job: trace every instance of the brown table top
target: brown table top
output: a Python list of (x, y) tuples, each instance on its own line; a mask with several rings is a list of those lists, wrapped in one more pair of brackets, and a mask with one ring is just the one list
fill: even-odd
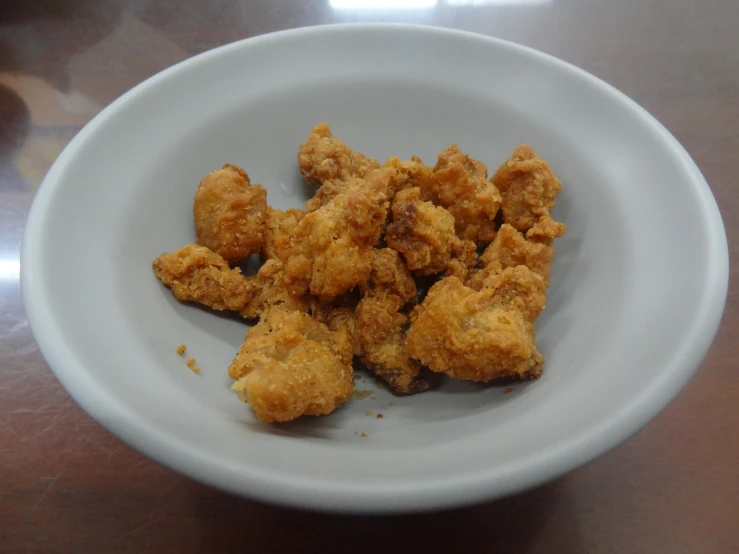
[[(709, 553), (739, 552), (739, 387), (738, 356), (739, 296), (736, 279), (739, 268), (739, 169), (739, 3), (728, 0), (649, 2), (638, 0), (437, 0), (432, 7), (352, 10), (336, 7), (352, 3), (333, 0), (174, 1), (147, 2), (58, 0), (43, 2), (7, 2), (0, 10), (0, 552), (218, 552), (242, 549), (252, 552), (377, 552), (419, 547), (428, 552), (446, 552), (452, 545), (463, 552), (610, 553), (630, 552)], [(553, 54), (590, 71), (631, 96), (666, 125), (693, 156), (715, 194), (725, 222), (732, 258), (732, 279), (726, 311), (716, 342), (697, 374), (678, 398), (640, 433), (600, 459), (552, 483), (520, 495), (476, 507), (437, 514), (379, 518), (320, 515), (272, 507), (229, 496), (175, 474), (130, 449), (84, 414), (61, 388), (37, 350), (24, 315), (18, 283), (18, 257), (23, 226), (36, 188), (62, 148), (96, 113), (129, 88), (167, 66), (220, 44), (275, 30), (320, 23), (349, 21), (403, 21), (457, 27), (513, 40)]]

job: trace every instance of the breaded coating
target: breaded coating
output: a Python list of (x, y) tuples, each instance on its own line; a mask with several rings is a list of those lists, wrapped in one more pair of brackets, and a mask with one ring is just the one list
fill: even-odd
[(413, 278), (397, 252), (389, 248), (375, 250), (370, 279), (363, 291), (363, 297), (356, 309), (356, 324), (361, 346), (361, 361), (376, 375), (385, 382), (392, 393), (406, 395), (421, 392), (430, 388), (430, 382), (420, 375), (421, 365), (406, 354), (404, 350), (405, 335), (409, 320), (407, 315), (402, 312), (403, 306), (416, 303), (416, 287)]
[(364, 182), (363, 178), (351, 176), (345, 180), (337, 179), (330, 179), (323, 182), (316, 192), (314, 196), (305, 202), (306, 210), (308, 212), (314, 211), (329, 203), (336, 196), (354, 187), (362, 186)]
[(396, 194), (391, 207), (393, 222), (388, 226), (384, 237), (388, 246), (402, 254), (409, 268), (418, 276), (432, 275), (445, 271), (447, 275), (456, 275), (461, 279), (465, 279), (470, 269), (475, 267), (477, 263), (476, 244), (472, 241), (459, 239), (455, 233), (453, 216), (445, 209), (430, 202), (422, 200), (421, 189), (416, 186), (402, 190)]
[[(475, 275), (475, 281), (479, 284), (488, 276), (508, 267), (514, 267), (520, 265), (525, 265), (536, 273), (542, 276), (547, 287), (549, 286), (549, 278), (554, 248), (543, 242), (535, 242), (528, 240), (518, 231), (509, 224), (503, 224), (500, 229), (495, 239), (485, 250), (480, 258), (484, 267), (483, 271)], [(477, 284), (472, 282), (467, 283), (474, 288), (478, 288)]]
[(454, 275), (462, 281), (466, 280), (470, 272), (474, 271), (478, 263), (479, 259), (477, 253), (477, 245), (472, 241), (458, 239), (452, 250), (452, 255), (445, 272), (446, 276), (450, 276)]
[(412, 156), (410, 160), (403, 161), (396, 157), (392, 157), (387, 160), (383, 166), (392, 168), (396, 170), (395, 176), (391, 182), (389, 198), (391, 198), (396, 194), (402, 190), (414, 187), (418, 187), (421, 192), (421, 197), (425, 200), (430, 199), (430, 179), (432, 168), (424, 164), (421, 158), (417, 156)]
[(433, 286), (422, 304), (417, 307), (412, 314), (412, 322), (406, 338), (405, 347), (407, 353), (429, 367), (432, 371), (445, 374), (453, 378), (482, 382), (504, 377), (530, 378), (539, 374), (543, 365), (543, 358), (536, 348), (533, 326), (519, 309), (510, 305), (509, 295), (501, 293), (501, 298), (494, 298), (494, 293), (487, 291), (477, 292), (467, 287), (455, 276), (444, 279)]
[[(463, 281), (466, 286), (476, 291), (480, 291), (482, 287), (484, 279), (497, 272), (497, 268), (489, 268), (486, 272), (485, 268), (480, 267), (469, 270), (467, 276)], [(461, 277), (458, 275), (453, 275), (458, 278), (462, 281)]]
[(500, 272), (490, 276), (484, 281), (482, 289), (494, 304), (520, 311), (526, 321), (533, 324), (546, 305), (546, 283), (542, 277), (527, 267), (522, 265), (513, 267), (507, 267)]
[(352, 177), (365, 177), (370, 171), (379, 167), (379, 163), (359, 152), (355, 152), (339, 139), (333, 136), (330, 127), (324, 123), (319, 123), (311, 131), (307, 140), (302, 143), (298, 152), (298, 162), (301, 173), (309, 184), (321, 185), (328, 180), (346, 181)]
[(153, 268), (156, 275), (164, 284), (170, 288), (177, 299), (200, 303), (216, 310), (226, 310), (239, 311), (256, 295), (257, 290), (242, 274), (239, 268), (231, 269), (223, 257), (203, 246), (189, 244), (172, 253), (164, 253), (153, 262)]
[(494, 219), (501, 205), (501, 194), (492, 182), (487, 181), (487, 168), (483, 163), (473, 159), (463, 153), (453, 144), (439, 154), (437, 162), (430, 177), (431, 195), (434, 202), (447, 209), (454, 218), (456, 233), (459, 238), (479, 243), (492, 241), (495, 235), (495, 224)]
[(326, 324), (331, 330), (335, 330), (343, 329), (348, 335), (352, 344), (354, 355), (357, 356), (361, 354), (361, 346), (356, 325), (356, 317), (355, 310), (360, 298), (360, 293), (358, 287), (351, 291), (336, 297), (328, 301), (321, 300), (315, 297), (309, 295), (304, 298), (308, 298), (308, 313), (320, 322)]
[(549, 287), (549, 278), (553, 256), (555, 251), (552, 245), (555, 238), (563, 235), (567, 229), (564, 224), (554, 221), (548, 216), (544, 216), (527, 232), (525, 237), (508, 223), (502, 225), (495, 239), (486, 249), (480, 258), (483, 269), (471, 271), (466, 282), (467, 286), (477, 290), (481, 289), (485, 280), (490, 276), (498, 273), (505, 268), (525, 265), (544, 279), (545, 286)]
[(527, 240), (544, 244), (551, 246), (556, 238), (563, 236), (566, 232), (566, 225), (553, 219), (547, 215), (540, 218), (534, 226), (526, 232), (526, 236)]
[(545, 160), (536, 156), (534, 150), (529, 146), (524, 144), (517, 147), (510, 158), (497, 169), (492, 179), (495, 184), (503, 195), (502, 206), (501, 210), (504, 222), (511, 225), (520, 231), (525, 232), (532, 228), (542, 217), (548, 216), (555, 203), (555, 199), (561, 188), (561, 183)]
[(330, 413), (349, 399), (353, 390), (353, 371), (351, 365), (352, 354), (350, 340), (344, 331), (332, 331), (326, 326), (305, 313), (277, 308), (269, 311), (257, 325), (249, 329), (244, 342), (229, 368), (229, 377), (235, 381), (232, 389), (238, 392), (245, 392), (247, 401), (258, 419), (264, 422), (285, 422), (304, 415), (324, 415)]
[(409, 357), (404, 351), (405, 335), (409, 320), (407, 315), (400, 312), (402, 303), (399, 297), (385, 291), (377, 291), (363, 298), (356, 308), (357, 322), (362, 349), (361, 360), (372, 372), (385, 382), (390, 390), (395, 394), (405, 395), (418, 393), (428, 389), (430, 384), (426, 379), (418, 378), (422, 365)]
[(518, 231), (509, 224), (503, 224), (500, 229), (496, 238), (485, 250), (480, 258), (484, 267), (495, 266), (502, 268), (524, 265), (543, 277), (548, 286), (552, 259), (555, 249), (547, 244), (529, 241)]
[(193, 301), (218, 310), (235, 311), (248, 318), (257, 318), (276, 306), (292, 310), (309, 311), (309, 298), (291, 294), (284, 285), (283, 263), (278, 260), (268, 260), (255, 276), (245, 277), (238, 268), (230, 268), (228, 263), (219, 255), (202, 246), (196, 245), (188, 245), (172, 253), (164, 253), (153, 263), (155, 274), (164, 284), (170, 287), (177, 298), (182, 301)]
[(245, 318), (256, 318), (260, 317), (275, 307), (281, 307), (285, 309), (306, 312), (310, 309), (309, 298), (305, 296), (292, 294), (285, 285), (284, 278), (284, 263), (273, 258), (264, 263), (255, 276), (247, 277), (250, 286), (254, 293), (250, 300), (239, 310)]
[(225, 164), (222, 169), (212, 172), (201, 181), (194, 198), (193, 209), (197, 243), (219, 254), (230, 264), (239, 264), (250, 255), (260, 251), (264, 238), (264, 223), (267, 209), (266, 190), (260, 185), (252, 185), (246, 172), (235, 165)]
[[(302, 209), (280, 210), (267, 206), (264, 186), (252, 185), (244, 169), (228, 164), (206, 176), (199, 185), (192, 205), (197, 241), (153, 261), (154, 272), (179, 300), (196, 302), (217, 310), (228, 310), (259, 322), (251, 328), (228, 370), (232, 388), (262, 422), (284, 422), (306, 415), (327, 415), (349, 399), (354, 388), (353, 359), (369, 370), (395, 394), (406, 395), (427, 391), (440, 376), (486, 383), (499, 378), (530, 379), (540, 376), (545, 362), (536, 345), (536, 321), (545, 306), (555, 240), (567, 230), (549, 214), (562, 185), (546, 162), (524, 144), (488, 179), (487, 166), (451, 145), (441, 152), (432, 168), (415, 155), (406, 161), (393, 156), (381, 165), (333, 136), (329, 126), (320, 122), (298, 149), (298, 165), (304, 179), (318, 188)], [(244, 276), (238, 266), (256, 252), (263, 263), (256, 275)], [(187, 366), (199, 371), (193, 357)]]
[(424, 202), (421, 198), (421, 193), (419, 187), (412, 187), (398, 192), (392, 202), (393, 221), (388, 227), (385, 234), (385, 242), (393, 249), (402, 254), (409, 268), (420, 276), (438, 273), (445, 270), (451, 258), (453, 248), (458, 241), (454, 226), (454, 217), (446, 210), (429, 202)]
[(293, 246), (293, 237), (300, 221), (305, 216), (306, 212), (302, 210), (290, 209), (283, 212), (279, 210), (269, 207), (266, 211), (264, 241), (262, 252), (264, 258), (268, 260), (273, 259), (285, 262), (292, 252)]
[(388, 203), (386, 194), (389, 181), (395, 170), (385, 168), (370, 172), (362, 186), (354, 187), (336, 197), (320, 209), (306, 215), (299, 223), (295, 233), (295, 254), (290, 257), (285, 266), (285, 282), (293, 294), (303, 294), (308, 292), (325, 300), (335, 297), (365, 283), (370, 273), (373, 248), (379, 240), (382, 226), (387, 215)]
[(359, 356), (363, 353), (357, 325), (356, 306), (343, 306), (335, 307), (328, 303), (320, 303), (319, 307), (310, 313), (319, 321), (325, 324), (333, 331), (344, 330), (347, 334), (350, 340), (352, 346), (353, 356)]
[(380, 248), (373, 251), (371, 266), (371, 273), (367, 285), (363, 290), (364, 295), (378, 289), (382, 289), (399, 297), (403, 304), (416, 302), (417, 288), (409, 269), (396, 251), (390, 248)]
[[(411, 160), (403, 161), (395, 157), (390, 158), (382, 167), (394, 169), (395, 173), (389, 182), (388, 191), (388, 199), (392, 199), (398, 191), (413, 187), (419, 187), (423, 194), (429, 195), (431, 168), (425, 165), (419, 157), (413, 156)], [(336, 196), (352, 187), (361, 185), (363, 177), (353, 175), (349, 177), (325, 180), (312, 198), (306, 201), (306, 210), (310, 212), (318, 209), (329, 202)]]

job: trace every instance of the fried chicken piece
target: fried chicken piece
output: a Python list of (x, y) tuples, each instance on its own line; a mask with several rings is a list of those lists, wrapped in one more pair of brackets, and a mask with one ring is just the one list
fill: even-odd
[(328, 300), (367, 282), (371, 268), (373, 247), (377, 244), (388, 211), (387, 191), (389, 182), (395, 170), (385, 168), (370, 172), (363, 184), (338, 195), (326, 205), (308, 214), (299, 222), (294, 239), (295, 251), (287, 262), (285, 270), (285, 283), (294, 294), (310, 293), (323, 299)]
[(203, 246), (189, 244), (172, 253), (164, 253), (153, 262), (153, 268), (156, 275), (164, 284), (170, 288), (177, 299), (199, 303), (220, 311), (226, 310), (239, 311), (257, 294), (256, 288), (242, 274), (239, 268), (232, 269), (223, 257)]
[(319, 307), (314, 309), (311, 313), (319, 322), (326, 324), (332, 331), (344, 330), (348, 335), (352, 348), (353, 356), (360, 356), (362, 353), (362, 347), (357, 326), (357, 321), (355, 307), (351, 306), (342, 306), (336, 307), (329, 303), (320, 303)]
[(445, 271), (449, 274), (454, 274), (462, 279), (466, 278), (468, 271), (477, 264), (476, 244), (471, 241), (459, 239), (455, 233), (453, 216), (445, 209), (430, 202), (421, 200), (421, 188), (414, 187), (402, 190), (395, 195), (392, 205), (393, 222), (388, 226), (384, 237), (388, 246), (402, 254), (409, 268), (418, 276), (432, 275)]
[(496, 305), (517, 310), (524, 316), (525, 321), (532, 324), (537, 318), (546, 305), (546, 284), (543, 278), (526, 266), (521, 265), (513, 267), (508, 267), (497, 273), (489, 276), (483, 283), (482, 289), (487, 297)]
[[(395, 173), (388, 186), (388, 199), (392, 199), (397, 192), (412, 187), (418, 187), (423, 191), (429, 191), (431, 168), (425, 165), (419, 157), (413, 156), (410, 160), (402, 161), (395, 157), (390, 158), (382, 167), (394, 169)], [(329, 202), (332, 198), (354, 186), (360, 186), (363, 178), (353, 175), (349, 177), (325, 180), (312, 198), (306, 201), (306, 208), (309, 212), (318, 209)]]
[(240, 310), (241, 315), (247, 318), (258, 318), (277, 306), (290, 310), (298, 310), (304, 312), (308, 312), (310, 308), (310, 299), (304, 296), (291, 293), (286, 286), (284, 280), (284, 264), (280, 260), (272, 259), (264, 263), (255, 276), (246, 278), (250, 287), (254, 292), (251, 298), (243, 306)]
[(536, 242), (529, 240), (509, 224), (502, 224), (495, 239), (485, 250), (480, 258), (483, 265), (483, 270), (473, 274), (468, 281), (468, 286), (479, 290), (487, 277), (498, 272), (507, 267), (514, 267), (520, 265), (525, 265), (536, 273), (542, 276), (547, 287), (549, 286), (549, 278), (552, 260), (554, 253), (554, 248), (545, 242)]
[[(546, 291), (547, 285), (542, 277), (525, 266), (517, 266), (503, 269), (500, 273), (488, 277), (483, 284), (483, 291), (488, 296), (494, 304), (517, 310), (523, 315), (526, 326), (533, 340), (535, 341), (535, 321), (546, 305)], [(544, 357), (537, 351), (533, 354), (534, 363), (529, 370), (512, 376), (518, 380), (526, 380), (538, 378), (542, 373), (544, 366)]]
[(363, 289), (363, 297), (356, 309), (356, 325), (361, 347), (360, 359), (376, 375), (383, 380), (394, 394), (408, 395), (424, 391), (430, 387), (430, 381), (420, 375), (421, 365), (406, 354), (404, 350), (405, 335), (408, 324), (408, 316), (401, 311), (405, 305), (416, 302), (416, 287), (410, 272), (396, 251), (389, 248), (375, 250), (370, 279)]
[(477, 246), (473, 241), (458, 239), (453, 247), (451, 258), (447, 266), (445, 276), (455, 276), (463, 282), (467, 279), (470, 272), (474, 271), (478, 263)]
[[(381, 289), (393, 297), (393, 303), (399, 299), (400, 307), (407, 304), (414, 304), (416, 300), (416, 286), (407, 268), (395, 251), (386, 248), (374, 250), (370, 277), (367, 284), (362, 287), (362, 293), (365, 297)], [(358, 309), (359, 299), (347, 294), (328, 302), (320, 301), (313, 302), (311, 308), (311, 314), (319, 321), (329, 326), (332, 330), (345, 329), (351, 339), (355, 356), (363, 356), (364, 352), (360, 329), (358, 314), (362, 311)], [(367, 310), (368, 305), (366, 302), (363, 309), (366, 317), (372, 317), (371, 312)], [(378, 341), (373, 341), (370, 350), (376, 345)], [(405, 322), (403, 328), (403, 337), (405, 328)], [(364, 364), (369, 365), (367, 359)], [(366, 319), (362, 322), (367, 325)]]
[(304, 210), (289, 209), (284, 212), (270, 207), (269, 206), (266, 213), (264, 243), (262, 249), (263, 257), (268, 260), (273, 259), (280, 260), (285, 262), (291, 254), (293, 249), (293, 237), (297, 229), (298, 224), (306, 214)]
[(212, 172), (201, 181), (194, 198), (193, 209), (197, 243), (219, 254), (230, 264), (238, 264), (250, 255), (260, 251), (264, 237), (264, 223), (267, 209), (266, 198), (266, 190), (260, 185), (252, 185), (246, 172), (235, 165), (225, 164), (222, 169)]
[(536, 348), (533, 325), (518, 308), (510, 293), (499, 289), (499, 298), (490, 290), (478, 292), (467, 287), (457, 278), (453, 276), (444, 279), (433, 286), (422, 304), (415, 309), (411, 316), (412, 322), (406, 338), (405, 347), (407, 353), (429, 367), (432, 371), (445, 374), (453, 378), (482, 382), (504, 377), (532, 378), (540, 374), (543, 364), (543, 358)]
[(229, 377), (235, 381), (231, 389), (241, 393), (245, 392), (247, 401), (259, 420), (266, 422), (285, 422), (304, 415), (327, 415), (349, 399), (353, 390), (353, 371), (351, 365), (352, 350), (348, 335), (342, 331), (334, 331), (305, 313), (277, 308), (269, 311), (261, 321), (247, 332), (245, 340), (229, 368)]
[(313, 197), (305, 202), (306, 212), (311, 212), (316, 210), (327, 204), (338, 195), (354, 187), (363, 186), (364, 179), (359, 177), (351, 176), (345, 180), (339, 179), (330, 179), (325, 181), (318, 189)]
[(362, 299), (356, 309), (357, 325), (361, 343), (361, 360), (372, 372), (385, 382), (390, 390), (395, 394), (405, 395), (417, 393), (429, 389), (430, 381), (419, 377), (422, 365), (409, 357), (404, 351), (405, 335), (408, 324), (408, 316), (400, 311), (403, 305), (399, 297), (385, 291), (376, 291)]
[(529, 146), (524, 144), (517, 147), (510, 158), (497, 169), (492, 180), (503, 195), (502, 206), (503, 220), (520, 231), (525, 232), (535, 226), (541, 217), (548, 216), (555, 203), (555, 199), (561, 188), (561, 183), (545, 160), (536, 156), (534, 150)]
[(301, 173), (309, 184), (322, 185), (326, 180), (339, 181), (346, 181), (353, 177), (365, 177), (370, 171), (379, 167), (379, 163), (359, 152), (355, 152), (339, 139), (333, 136), (330, 127), (324, 123), (319, 123), (311, 131), (307, 140), (302, 143), (298, 152), (298, 162)]
[(380, 248), (374, 250), (372, 254), (371, 271), (367, 284), (362, 291), (364, 296), (375, 290), (382, 289), (400, 298), (403, 304), (410, 303), (415, 303), (417, 291), (415, 282), (407, 266), (396, 251), (390, 248)]
[[(491, 267), (486, 273), (485, 268), (475, 268), (470, 270), (469, 271), (467, 277), (463, 281), (466, 286), (476, 291), (480, 291), (482, 287), (484, 279), (496, 271)], [(453, 275), (461, 280), (463, 280), (457, 275)]]
[[(392, 199), (397, 192), (412, 187), (418, 187), (423, 191), (428, 191), (430, 187), (431, 168), (424, 164), (419, 156), (412, 156), (410, 160), (401, 161), (398, 157), (391, 157), (381, 166), (396, 170), (389, 184), (388, 199)], [(338, 176), (324, 179), (320, 187), (313, 197), (306, 202), (307, 211), (313, 211), (328, 203), (332, 198), (354, 186), (360, 185), (362, 179), (369, 173), (365, 169), (365, 165), (361, 164), (358, 171), (355, 165), (351, 171), (345, 172), (340, 172)], [(377, 163), (372, 160), (372, 167)]]
[(351, 291), (343, 294), (328, 301), (324, 301), (312, 296), (308, 296), (309, 307), (308, 312), (318, 321), (327, 325), (330, 329), (335, 331), (342, 329), (346, 331), (352, 343), (353, 351), (355, 356), (361, 355), (361, 346), (356, 325), (356, 317), (355, 310), (360, 298), (359, 288), (356, 288)]
[(445, 270), (452, 256), (452, 251), (458, 240), (454, 226), (454, 218), (446, 209), (421, 200), (421, 192), (418, 186), (399, 191), (392, 202), (393, 221), (388, 227), (385, 234), (385, 242), (393, 249), (402, 254), (409, 268), (420, 276), (438, 273)]
[(430, 178), (432, 170), (429, 166), (425, 165), (420, 157), (416, 156), (412, 156), (410, 160), (403, 161), (396, 157), (392, 157), (387, 160), (383, 166), (392, 168), (396, 170), (395, 176), (391, 181), (389, 198), (391, 198), (396, 194), (402, 190), (414, 187), (418, 187), (421, 192), (421, 197), (425, 200), (430, 199), (429, 193), (430, 189)]
[(447, 209), (454, 218), (456, 234), (460, 238), (478, 243), (492, 241), (495, 235), (495, 226), (494, 219), (501, 205), (501, 194), (493, 183), (487, 180), (487, 168), (483, 163), (473, 159), (461, 152), (456, 145), (451, 145), (439, 154), (437, 162), (430, 177), (431, 199), (437, 204)]
[(188, 245), (172, 253), (165, 253), (155, 260), (153, 264), (155, 274), (164, 284), (168, 286), (179, 300), (196, 302), (220, 311), (226, 310), (238, 312), (246, 318), (257, 318), (274, 307), (279, 306), (293, 310), (308, 311), (309, 306), (308, 298), (290, 293), (284, 285), (284, 276), (283, 263), (278, 260), (268, 260), (255, 276), (245, 277), (238, 268), (230, 268), (228, 263), (219, 255), (202, 246), (196, 245)]
[(551, 247), (555, 239), (564, 235), (566, 231), (566, 227), (563, 223), (555, 221), (550, 216), (546, 215), (539, 219), (535, 225), (526, 232), (526, 239), (532, 242), (544, 244)]
[(425, 391), (431, 386), (431, 382), (421, 374), (421, 364), (409, 357), (404, 348), (406, 331), (409, 319), (407, 315), (400, 311), (403, 304), (398, 297), (385, 291), (377, 291), (362, 299), (356, 309), (357, 324), (361, 345), (360, 359), (373, 373), (383, 381), (395, 395), (409, 395)]

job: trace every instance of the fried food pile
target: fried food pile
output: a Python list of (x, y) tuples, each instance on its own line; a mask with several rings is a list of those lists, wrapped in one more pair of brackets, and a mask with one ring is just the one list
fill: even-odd
[[(565, 226), (549, 216), (562, 185), (547, 163), (527, 145), (520, 145), (489, 179), (486, 166), (452, 145), (441, 152), (433, 168), (415, 156), (405, 161), (394, 157), (382, 164), (350, 148), (323, 123), (316, 125), (298, 151), (298, 166), (306, 182), (319, 188), (304, 209), (277, 210), (267, 205), (267, 189), (251, 182), (244, 169), (228, 164), (206, 176), (198, 185), (193, 207), (196, 242), (154, 260), (154, 273), (180, 300), (234, 312), (258, 321), (248, 332), (228, 371), (235, 391), (248, 402), (258, 419), (267, 422), (288, 421), (303, 415), (327, 415), (349, 399), (353, 390), (353, 360), (367, 368), (399, 396), (429, 390), (436, 375), (485, 383), (501, 378), (532, 379), (541, 375), (545, 360), (536, 347), (535, 322), (545, 305), (555, 239), (565, 234)], [(256, 275), (244, 276), (239, 266), (256, 253), (263, 263)]]

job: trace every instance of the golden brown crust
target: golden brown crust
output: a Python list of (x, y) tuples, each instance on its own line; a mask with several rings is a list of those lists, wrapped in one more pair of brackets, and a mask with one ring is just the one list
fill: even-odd
[(533, 326), (517, 308), (485, 291), (477, 292), (467, 287), (454, 276), (443, 279), (432, 287), (423, 303), (413, 311), (411, 326), (406, 337), (405, 348), (407, 353), (436, 372), (445, 374), (453, 378), (483, 382), (540, 371), (543, 359), (536, 349)]
[(397, 252), (390, 248), (379, 248), (372, 251), (371, 271), (367, 286), (362, 288), (365, 294), (374, 290), (382, 289), (399, 297), (403, 304), (410, 303), (415, 303), (417, 291), (415, 282), (407, 266)]
[(533, 227), (528, 230), (525, 235), (527, 240), (544, 244), (551, 246), (556, 238), (563, 236), (566, 232), (566, 227), (563, 223), (555, 221), (550, 216), (546, 215), (538, 220)]
[(399, 311), (402, 305), (400, 297), (379, 289), (367, 295), (361, 300), (356, 309), (356, 321), (361, 344), (361, 360), (372, 372), (385, 382), (390, 390), (396, 394), (411, 394), (424, 391), (430, 386), (429, 382), (418, 378), (422, 365), (409, 357), (404, 350), (405, 336), (409, 317)]
[(255, 276), (247, 278), (250, 286), (255, 292), (251, 298), (240, 311), (243, 316), (249, 318), (259, 318), (275, 307), (291, 310), (308, 311), (310, 306), (310, 299), (306, 296), (291, 294), (284, 282), (284, 265), (280, 260), (267, 260)]
[(298, 163), (302, 175), (309, 184), (320, 185), (329, 180), (346, 181), (353, 177), (365, 177), (371, 170), (379, 168), (379, 163), (359, 152), (355, 152), (342, 141), (333, 135), (329, 126), (322, 122), (315, 126), (311, 131), (307, 140), (302, 143), (298, 152)]
[(393, 393), (406, 395), (424, 391), (430, 387), (430, 381), (420, 376), (421, 364), (409, 357), (404, 350), (405, 335), (408, 324), (408, 317), (402, 310), (404, 306), (416, 302), (416, 286), (409, 270), (397, 252), (389, 248), (375, 250), (370, 277), (367, 284), (363, 289), (363, 297), (356, 308), (356, 327), (361, 348), (360, 357), (363, 363), (384, 382)]
[(484, 280), (488, 275), (498, 272), (507, 267), (514, 267), (523, 264), (543, 277), (548, 288), (549, 282), (549, 277), (554, 248), (545, 243), (529, 241), (518, 231), (509, 224), (503, 224), (500, 229), (494, 241), (486, 249), (480, 257), (484, 270), (475, 277)]
[(452, 250), (458, 239), (455, 233), (454, 218), (448, 211), (443, 208), (421, 200), (420, 188), (414, 187), (400, 191), (395, 197), (392, 204), (393, 221), (388, 227), (385, 234), (385, 241), (391, 248), (402, 254), (409, 268), (420, 276), (438, 273), (445, 270), (451, 258)]
[(182, 301), (196, 302), (217, 310), (226, 310), (239, 311), (253, 298), (257, 291), (253, 285), (243, 276), (238, 268), (232, 269), (223, 257), (203, 246), (191, 244), (183, 247), (172, 253), (164, 253), (153, 262), (153, 268), (156, 275), (162, 282), (171, 289), (176, 298)]
[[(234, 390), (246, 396), (259, 420), (272, 422), (329, 413), (349, 398), (353, 389), (352, 357), (357, 356), (394, 394), (411, 394), (429, 389), (431, 371), (454, 378), (484, 382), (500, 378), (531, 379), (540, 376), (545, 360), (536, 348), (536, 319), (545, 306), (554, 240), (567, 230), (549, 214), (561, 185), (547, 164), (522, 144), (489, 182), (485, 165), (463, 154), (454, 144), (441, 152), (433, 169), (414, 156), (409, 160), (390, 159), (382, 166), (333, 137), (327, 124), (318, 124), (301, 147), (297, 158), (306, 181), (320, 186), (304, 210), (282, 211), (267, 207), (264, 187), (251, 184), (245, 170), (228, 164), (207, 176), (199, 185), (193, 207), (199, 245), (188, 245), (154, 261), (154, 272), (181, 300), (198, 302), (218, 310), (231, 310), (260, 321), (249, 332), (229, 370)], [(257, 274), (247, 278), (231, 267), (260, 250), (264, 263)], [(432, 286), (419, 306), (415, 276), (420, 286)], [(476, 250), (487, 242), (488, 246), (479, 258)]]
[(536, 156), (534, 150), (529, 146), (524, 144), (517, 147), (510, 158), (497, 169), (493, 177), (493, 181), (503, 195), (501, 208), (504, 222), (509, 224), (520, 231), (525, 232), (534, 227), (541, 217), (548, 216), (553, 207), (555, 199), (561, 188), (561, 183), (545, 160)]
[(351, 365), (351, 344), (345, 332), (331, 330), (305, 313), (277, 308), (272, 310), (255, 326), (249, 329), (244, 342), (229, 368), (229, 376), (236, 381), (231, 389), (246, 393), (246, 398), (258, 419), (265, 422), (285, 422), (304, 415), (322, 415), (329, 414), (350, 398), (353, 388), (353, 371)]
[(434, 202), (447, 209), (454, 217), (456, 233), (462, 239), (477, 242), (489, 242), (495, 237), (495, 224), (494, 219), (501, 205), (501, 194), (492, 182), (487, 181), (487, 169), (483, 163), (471, 158), (460, 151), (456, 145), (451, 145), (439, 154), (437, 162), (430, 177), (432, 198)]
[(245, 277), (238, 268), (230, 268), (228, 264), (222, 257), (206, 248), (198, 245), (188, 245), (174, 252), (162, 254), (153, 264), (155, 273), (162, 282), (169, 287), (179, 300), (196, 302), (217, 310), (235, 311), (248, 318), (257, 318), (276, 306), (292, 310), (308, 311), (310, 306), (310, 297), (291, 294), (284, 285), (284, 270), (282, 262), (278, 260), (268, 260), (255, 276)]
[[(353, 152), (342, 142), (330, 135), (330, 129), (321, 128), (319, 132), (310, 134), (313, 138), (304, 143), (306, 151), (303, 158), (311, 161), (312, 172), (308, 170), (306, 180), (321, 185), (312, 198), (306, 201), (306, 208), (308, 212), (314, 211), (325, 205), (338, 195), (353, 187), (361, 185), (364, 178), (379, 166), (376, 161), (365, 157), (360, 153)], [(428, 191), (431, 168), (423, 163), (419, 157), (413, 155), (410, 160), (402, 161), (396, 157), (391, 157), (382, 167), (395, 170), (388, 184), (387, 199), (392, 199), (398, 191), (413, 187), (420, 187), (422, 191)], [(316, 168), (316, 159), (323, 159), (323, 163)], [(327, 141), (332, 142), (330, 147)]]
[(458, 239), (455, 244), (452, 250), (452, 256), (447, 266), (445, 275), (450, 276), (454, 275), (462, 281), (466, 280), (470, 272), (474, 271), (478, 263), (477, 246), (473, 241), (463, 240)]
[(362, 353), (362, 348), (357, 325), (356, 311), (356, 306), (334, 306), (329, 303), (319, 303), (313, 309), (311, 313), (317, 320), (327, 325), (331, 330), (335, 331), (344, 330), (347, 334), (351, 342), (353, 355), (359, 357)]
[(265, 219), (265, 228), (264, 241), (262, 253), (266, 260), (275, 259), (285, 262), (293, 252), (293, 238), (300, 220), (305, 216), (306, 212), (302, 210), (290, 209), (283, 211), (268, 207)]
[(520, 265), (513, 267), (508, 267), (499, 272), (488, 277), (483, 283), (482, 289), (493, 304), (517, 310), (522, 314), (527, 322), (534, 322), (546, 305), (546, 284), (543, 278), (526, 266)]
[(391, 191), (389, 195), (391, 197), (401, 191), (409, 188), (418, 187), (424, 200), (429, 199), (425, 196), (429, 193), (432, 168), (424, 164), (420, 157), (416, 156), (412, 156), (410, 160), (401, 160), (396, 157), (391, 157), (382, 165), (396, 170), (395, 175), (391, 182)]
[(393, 174), (392, 169), (379, 169), (369, 174), (363, 184), (338, 195), (323, 207), (306, 215), (299, 223), (295, 233), (295, 255), (288, 260), (285, 269), (285, 282), (294, 294), (310, 293), (323, 299), (330, 299), (366, 282), (370, 272), (373, 248), (379, 240), (382, 225), (387, 215), (388, 203), (386, 195), (389, 180)]
[(347, 191), (353, 187), (362, 186), (364, 182), (364, 178), (355, 177), (351, 176), (345, 180), (337, 179), (330, 179), (323, 182), (314, 195), (314, 196), (305, 202), (306, 212), (311, 212), (315, 211), (329, 203), (333, 198), (342, 193)]
[(246, 172), (235, 165), (225, 164), (222, 169), (212, 172), (201, 181), (194, 198), (193, 209), (197, 243), (219, 254), (230, 264), (239, 264), (248, 256), (260, 251), (264, 237), (264, 223), (267, 209), (266, 190), (260, 185), (252, 185)]

